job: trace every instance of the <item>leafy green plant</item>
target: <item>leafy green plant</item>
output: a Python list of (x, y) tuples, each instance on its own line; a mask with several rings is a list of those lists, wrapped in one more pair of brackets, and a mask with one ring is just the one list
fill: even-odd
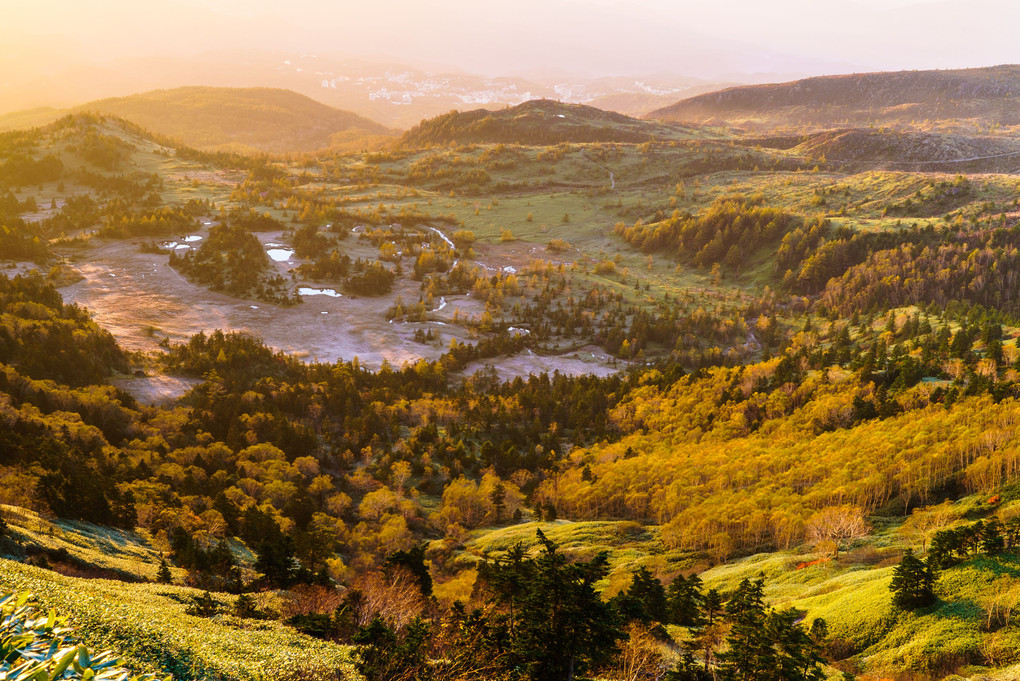
[(120, 667), (121, 661), (114, 653), (107, 651), (94, 655), (74, 638), (63, 617), (58, 617), (54, 611), (44, 614), (30, 604), (31, 594), (27, 593), (12, 593), (0, 596), (0, 679), (7, 681), (51, 681), (73, 679), (104, 681), (125, 681), (129, 678), (133, 681), (147, 681), (157, 679), (155, 675), (149, 674), (130, 677), (128, 671)]

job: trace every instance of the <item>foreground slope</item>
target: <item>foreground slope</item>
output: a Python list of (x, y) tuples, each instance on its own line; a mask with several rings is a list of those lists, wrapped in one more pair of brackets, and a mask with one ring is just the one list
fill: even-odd
[[(201, 592), (191, 588), (150, 584), (129, 584), (119, 581), (79, 579), (0, 558), (0, 592), (31, 592), (45, 609), (54, 608), (67, 615), (85, 643), (92, 647), (117, 650), (131, 668), (141, 671), (153, 671), (179, 679), (270, 680), (288, 672), (302, 678), (356, 678), (349, 647), (321, 641), (299, 633), (278, 622), (253, 620), (222, 614), (210, 619), (188, 614), (188, 606)], [(216, 600), (227, 609), (235, 598), (219, 593)]]

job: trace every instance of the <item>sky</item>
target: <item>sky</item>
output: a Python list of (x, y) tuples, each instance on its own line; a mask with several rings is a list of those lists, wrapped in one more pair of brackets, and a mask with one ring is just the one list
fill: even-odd
[(1020, 2), (1009, 0), (349, 0), (0, 0), (0, 15), (8, 32), (59, 39), (62, 46), (77, 45), (89, 59), (100, 60), (124, 56), (183, 55), (223, 47), (345, 52), (444, 66), (491, 75), (511, 75), (547, 67), (585, 75), (629, 75), (662, 71), (716, 78), (734, 70), (825, 72), (977, 66), (1020, 61), (1020, 44), (1011, 34), (1020, 16)]
[[(157, 87), (196, 84), (187, 80), (202, 76), (206, 59), (217, 75), (206, 84), (253, 84), (254, 64), (223, 52), (242, 50), (292, 54), (354, 55), (438, 71), (456, 71), (491, 76), (555, 77), (642, 76), (665, 73), (723, 82), (757, 82), (790, 80), (807, 76), (882, 70), (976, 67), (1020, 62), (1020, 42), (1012, 35), (1020, 20), (1019, 0), (286, 0), (0, 0), (0, 110), (11, 111), (41, 105), (63, 105)], [(191, 59), (187, 69), (177, 62)]]

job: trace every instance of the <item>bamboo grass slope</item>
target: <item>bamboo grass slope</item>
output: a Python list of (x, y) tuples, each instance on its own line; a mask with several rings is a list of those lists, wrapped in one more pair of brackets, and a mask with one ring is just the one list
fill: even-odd
[(325, 642), (300, 634), (278, 622), (247, 620), (226, 615), (205, 618), (187, 615), (187, 606), (199, 591), (188, 588), (101, 580), (80, 580), (0, 558), (0, 590), (33, 594), (40, 604), (66, 614), (66, 622), (74, 626), (83, 645), (117, 649), (127, 665), (150, 673), (143, 681), (153, 681), (159, 675), (172, 675), (174, 679), (219, 679), (223, 681), (266, 681), (290, 674), (311, 678), (355, 679), (352, 648)]

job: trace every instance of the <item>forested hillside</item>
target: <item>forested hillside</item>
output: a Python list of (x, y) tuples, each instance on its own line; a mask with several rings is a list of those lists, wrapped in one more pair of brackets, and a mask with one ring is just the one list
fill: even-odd
[(1020, 69), (1014, 64), (986, 68), (869, 73), (809, 78), (788, 83), (736, 87), (689, 98), (647, 114), (649, 119), (690, 123), (722, 120), (732, 124), (768, 127), (816, 126), (825, 128), (879, 124), (910, 126), (938, 124), (954, 127), (970, 124), (1016, 126), (1020, 121), (1015, 114), (1015, 102), (1020, 93)]
[[(80, 115), (0, 138), (0, 589), (35, 592), (41, 606), (65, 609), (89, 646), (121, 650), (133, 668), (188, 679), (660, 679), (1010, 678), (1020, 660), (1016, 626), (1020, 384), (1017, 179), (1009, 174), (874, 169), (824, 157), (829, 144), (859, 144), (860, 135), (748, 137), (731, 130), (664, 127), (579, 107), (537, 102), (494, 114), (455, 114), (425, 122), (396, 148), (363, 154), (323, 153), (297, 160), (193, 149), (110, 116)], [(884, 160), (911, 161), (909, 144)]]

